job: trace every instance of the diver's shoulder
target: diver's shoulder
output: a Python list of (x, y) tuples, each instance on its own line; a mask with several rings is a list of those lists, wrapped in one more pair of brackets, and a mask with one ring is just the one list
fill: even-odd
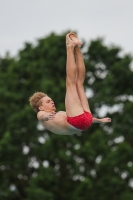
[(40, 120), (41, 120), (42, 116), (45, 116), (46, 114), (47, 113), (43, 111), (39, 111), (37, 114), (37, 119)]

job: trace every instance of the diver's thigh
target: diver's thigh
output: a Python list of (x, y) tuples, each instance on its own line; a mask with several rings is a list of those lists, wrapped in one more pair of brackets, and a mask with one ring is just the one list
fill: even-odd
[(77, 91), (76, 86), (69, 86), (71, 87), (67, 87), (66, 95), (65, 99), (65, 103), (66, 111), (67, 116), (71, 117), (79, 115), (83, 113), (84, 111), (81, 104)]

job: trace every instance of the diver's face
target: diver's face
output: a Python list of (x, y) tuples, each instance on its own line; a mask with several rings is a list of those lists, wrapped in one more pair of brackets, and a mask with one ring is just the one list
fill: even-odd
[(56, 108), (53, 101), (50, 97), (46, 96), (44, 97), (40, 100), (41, 102), (41, 106), (39, 106), (39, 110), (41, 110), (47, 112), (55, 111), (56, 109)]

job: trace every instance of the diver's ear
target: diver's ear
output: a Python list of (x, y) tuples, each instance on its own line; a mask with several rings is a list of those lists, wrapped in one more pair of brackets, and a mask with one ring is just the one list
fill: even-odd
[(41, 111), (43, 111), (45, 109), (41, 106), (40, 106), (37, 108)]

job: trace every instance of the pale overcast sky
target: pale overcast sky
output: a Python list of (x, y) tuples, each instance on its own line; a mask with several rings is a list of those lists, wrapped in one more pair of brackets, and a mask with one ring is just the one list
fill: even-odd
[(133, 53), (133, 0), (0, 0), (0, 56), (4, 56), (5, 52), (9, 51), (11, 55), (16, 55), (18, 51), (23, 48), (24, 42), (35, 42), (37, 38), (41, 38), (46, 36), (52, 32), (61, 33), (68, 30), (73, 30), (77, 31), (79, 37), (85, 39), (88, 43), (91, 39), (95, 39), (98, 37), (105, 37), (105, 44), (114, 44), (121, 47), (126, 53)]

